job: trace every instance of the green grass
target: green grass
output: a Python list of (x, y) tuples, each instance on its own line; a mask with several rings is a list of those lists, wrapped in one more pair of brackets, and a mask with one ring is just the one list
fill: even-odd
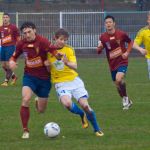
[[(105, 134), (105, 136), (101, 138), (96, 137), (93, 133), (91, 126), (87, 129), (81, 129), (80, 118), (70, 113), (59, 104), (54, 89), (52, 89), (47, 110), (44, 114), (39, 114), (35, 111), (34, 100), (31, 101), (31, 115), (29, 124), (30, 130), (30, 140), (22, 140), (21, 137), (22, 132), (19, 115), (19, 111), (21, 102), (21, 82), (23, 67), (23, 62), (20, 61), (18, 70), (16, 70), (19, 77), (18, 84), (14, 87), (0, 87), (0, 149), (3, 150), (150, 150), (150, 144), (149, 140), (150, 134), (150, 91), (150, 82), (147, 76), (147, 69), (146, 60), (143, 58), (130, 58), (130, 63), (128, 68), (128, 72), (126, 77), (128, 94), (134, 103), (132, 109), (127, 111), (123, 111), (121, 105), (121, 100), (116, 91), (115, 87), (112, 83), (106, 59), (78, 59), (78, 71), (80, 76), (84, 81), (87, 89), (90, 95), (89, 103), (95, 111), (99, 122)], [(45, 124), (52, 121), (57, 122), (61, 128), (61, 133), (56, 139), (48, 139), (43, 133), (43, 128)], [(0, 74), (0, 81), (2, 82), (4, 74), (3, 74), (1, 69)]]

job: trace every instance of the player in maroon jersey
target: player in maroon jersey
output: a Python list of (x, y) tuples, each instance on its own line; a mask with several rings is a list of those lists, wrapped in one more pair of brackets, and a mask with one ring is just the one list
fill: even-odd
[(9, 59), (12, 55), (15, 50), (15, 47), (16, 43), (20, 38), (19, 29), (14, 25), (10, 23), (10, 17), (8, 13), (4, 13), (3, 16), (3, 24), (4, 25), (0, 26), (0, 31), (1, 47), (2, 45), (1, 50), (1, 56), (2, 68), (4, 69), (5, 73), (6, 73), (4, 82), (0, 85), (3, 86), (8, 86), (8, 83), (10, 79), (11, 77), (12, 79), (11, 85), (14, 85), (16, 82), (17, 78), (16, 76), (9, 67), (8, 62)]
[[(119, 30), (115, 28), (115, 20), (113, 16), (106, 16), (105, 19), (105, 24), (106, 32), (100, 35), (97, 50), (98, 54), (100, 54), (104, 48), (106, 50), (106, 54), (110, 69), (112, 78), (117, 88), (119, 94), (122, 98), (123, 109), (125, 110), (129, 109), (132, 104), (132, 102), (128, 97), (126, 89), (126, 85), (124, 79), (125, 75), (127, 71), (128, 63), (128, 56), (132, 48), (133, 43), (126, 33), (123, 31)], [(128, 45), (126, 49), (126, 44)]]
[(23, 133), (22, 138), (25, 139), (29, 138), (29, 132), (28, 123), (30, 115), (29, 108), (29, 104), (33, 93), (35, 93), (38, 97), (38, 101), (36, 101), (36, 105), (37, 111), (43, 113), (47, 105), (48, 96), (51, 88), (50, 75), (45, 64), (46, 59), (47, 61), (47, 53), (50, 52), (54, 55), (55, 55), (55, 50), (51, 48), (50, 47), (50, 42), (45, 38), (37, 34), (36, 33), (36, 26), (31, 22), (26, 22), (22, 24), (21, 28), (20, 28), (23, 35), (23, 39), (18, 42), (16, 46), (16, 49), (13, 55), (10, 59), (9, 64), (11, 69), (14, 70), (17, 66), (16, 60), (22, 53), (25, 59), (25, 64), (23, 81), (22, 96), (22, 102), (20, 110), (20, 115), (24, 132)]

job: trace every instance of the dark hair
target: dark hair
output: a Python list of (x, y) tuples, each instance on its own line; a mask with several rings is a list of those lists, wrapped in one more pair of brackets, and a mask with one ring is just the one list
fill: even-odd
[(69, 37), (69, 34), (65, 29), (62, 28), (58, 29), (55, 33), (55, 38), (60, 38), (58, 37), (63, 36), (67, 38)]
[(21, 31), (25, 28), (29, 28), (36, 29), (36, 27), (34, 23), (30, 22), (25, 22), (21, 25), (20, 29)]
[(109, 15), (107, 15), (104, 20), (108, 19), (112, 19), (113, 21), (114, 22), (115, 22), (115, 18), (113, 16)]
[(3, 16), (6, 15), (10, 17), (9, 13), (5, 12), (4, 11)]

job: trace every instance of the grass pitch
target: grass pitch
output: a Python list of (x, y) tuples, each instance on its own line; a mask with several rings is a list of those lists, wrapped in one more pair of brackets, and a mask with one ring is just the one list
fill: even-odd
[[(18, 82), (16, 86), (0, 87), (0, 149), (3, 150), (149, 150), (150, 148), (150, 83), (147, 74), (147, 66), (145, 58), (130, 58), (130, 61), (126, 78), (128, 95), (133, 102), (133, 106), (131, 110), (126, 111), (122, 111), (121, 100), (112, 82), (106, 59), (100, 58), (101, 59), (96, 58), (94, 59), (78, 59), (78, 71), (80, 76), (83, 80), (90, 95), (89, 103), (96, 113), (98, 121), (105, 134), (105, 137), (96, 137), (92, 130), (91, 126), (87, 129), (82, 129), (81, 127), (80, 118), (70, 113), (59, 104), (54, 89), (52, 89), (49, 100), (48, 108), (44, 114), (39, 114), (35, 111), (34, 100), (31, 100), (30, 111), (31, 112), (29, 125), (30, 129), (30, 139), (26, 140), (21, 139), (22, 132), (19, 114), (19, 112), (21, 101), (21, 82), (23, 70), (23, 61), (19, 61), (19, 66), (16, 71), (19, 77)], [(60, 135), (56, 138), (52, 139), (47, 138), (43, 133), (43, 129), (45, 124), (52, 121), (56, 122), (60, 125), (61, 131)], [(2, 73), (2, 69), (0, 68), (0, 80), (2, 83), (4, 74)]]

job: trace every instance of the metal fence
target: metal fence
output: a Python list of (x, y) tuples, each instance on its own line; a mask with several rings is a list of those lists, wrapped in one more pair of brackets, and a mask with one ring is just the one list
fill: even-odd
[(58, 13), (16, 13), (12, 14), (11, 13), (13, 22), (17, 24), (20, 28), (20, 25), (25, 21), (31, 21), (35, 23), (36, 24), (38, 33), (39, 33), (51, 39), (55, 31), (59, 28), (64, 28), (68, 30), (70, 34), (70, 37), (68, 43), (76, 49), (80, 49), (87, 50), (95, 49), (97, 45), (98, 38), (101, 33), (105, 31), (104, 26), (104, 17), (108, 14), (112, 14), (115, 18), (117, 23), (117, 27), (127, 32), (133, 40), (138, 30), (142, 27), (146, 25), (147, 12), (60, 12)]

